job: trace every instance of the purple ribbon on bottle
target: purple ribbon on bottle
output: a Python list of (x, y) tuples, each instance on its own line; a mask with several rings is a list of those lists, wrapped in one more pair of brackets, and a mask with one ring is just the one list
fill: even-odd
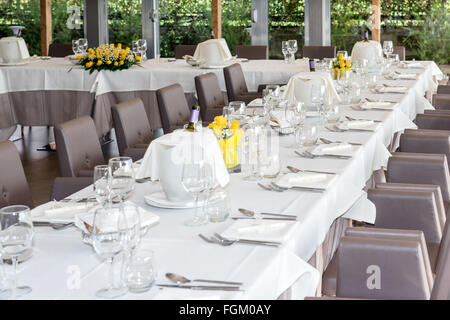
[(194, 123), (198, 122), (199, 115), (199, 111), (197, 110), (191, 110), (190, 118), (189, 122)]

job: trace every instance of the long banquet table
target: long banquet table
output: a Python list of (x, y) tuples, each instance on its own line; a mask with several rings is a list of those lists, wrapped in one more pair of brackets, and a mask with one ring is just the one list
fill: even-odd
[[(90, 115), (94, 120), (99, 136), (103, 136), (112, 129), (111, 106), (138, 96), (143, 100), (152, 129), (158, 129), (162, 127), (155, 93), (157, 89), (179, 82), (183, 87), (190, 105), (195, 103), (194, 76), (213, 71), (218, 77), (221, 90), (226, 91), (222, 69), (203, 69), (191, 66), (183, 60), (170, 61), (166, 58), (148, 60), (137, 66), (118, 72), (103, 71), (91, 73), (63, 58), (52, 58), (48, 60), (33, 58), (29, 64), (22, 66), (0, 67), (0, 128), (7, 128), (17, 124), (32, 126), (54, 125), (84, 115)], [(308, 64), (301, 60), (291, 64), (286, 64), (281, 60), (252, 60), (241, 63), (249, 90), (256, 90), (259, 84), (285, 83), (296, 73), (309, 70)], [(226, 64), (230, 64), (241, 60), (233, 60)]]
[[(241, 174), (232, 174), (228, 188), (231, 199), (231, 215), (238, 216), (237, 208), (247, 208), (255, 211), (273, 212), (297, 215), (298, 221), (294, 229), (280, 248), (269, 248), (237, 244), (227, 247), (206, 243), (198, 237), (198, 233), (209, 234), (220, 232), (234, 222), (230, 218), (221, 223), (212, 223), (199, 227), (185, 227), (182, 222), (192, 215), (192, 210), (160, 209), (146, 205), (142, 196), (161, 189), (159, 182), (149, 182), (138, 185), (128, 200), (160, 216), (160, 223), (152, 228), (143, 240), (142, 245), (155, 251), (158, 273), (158, 283), (169, 283), (164, 278), (165, 272), (175, 272), (191, 278), (208, 278), (244, 282), (244, 292), (216, 292), (153, 288), (144, 294), (126, 294), (123, 299), (202, 299), (206, 298), (231, 299), (269, 299), (286, 298), (299, 299), (315, 294), (320, 280), (321, 271), (307, 263), (319, 250), (331, 227), (339, 219), (344, 218), (373, 223), (376, 215), (374, 206), (367, 198), (363, 189), (375, 170), (385, 167), (390, 154), (387, 148), (395, 134), (407, 128), (417, 128), (412, 121), (416, 114), (432, 107), (424, 97), (425, 92), (434, 88), (433, 77), (440, 76), (437, 66), (432, 62), (423, 62), (424, 69), (398, 70), (402, 72), (418, 72), (418, 80), (382, 80), (383, 83), (406, 86), (410, 88), (406, 94), (374, 94), (365, 89), (362, 96), (399, 101), (393, 111), (376, 110), (356, 111), (348, 106), (343, 106), (340, 113), (356, 118), (380, 120), (380, 124), (375, 132), (331, 132), (322, 128), (319, 133), (320, 137), (363, 144), (353, 157), (347, 160), (322, 158), (312, 159), (298, 157), (291, 146), (293, 136), (279, 136), (281, 168), (291, 165), (303, 169), (332, 171), (337, 173), (337, 180), (323, 193), (315, 193), (293, 190), (281, 193), (263, 190), (254, 182), (243, 181)], [(92, 248), (82, 243), (80, 231), (73, 228), (61, 231), (44, 227), (35, 229), (36, 233), (33, 257), (20, 265), (20, 283), (31, 285), (34, 290), (26, 299), (94, 299), (96, 290), (106, 285), (106, 266), (96, 256)], [(72, 196), (77, 197), (93, 196), (92, 186)], [(81, 282), (73, 286), (73, 273), (80, 274)], [(36, 213), (49, 203), (32, 210)]]

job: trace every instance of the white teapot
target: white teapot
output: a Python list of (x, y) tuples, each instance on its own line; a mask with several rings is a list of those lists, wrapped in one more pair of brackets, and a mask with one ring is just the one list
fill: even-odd
[(351, 58), (353, 63), (358, 60), (362, 60), (365, 59), (369, 61), (375, 60), (380, 57), (382, 57), (382, 48), (379, 42), (372, 40), (371, 40), (367, 42), (363, 41), (356, 42), (352, 50)]

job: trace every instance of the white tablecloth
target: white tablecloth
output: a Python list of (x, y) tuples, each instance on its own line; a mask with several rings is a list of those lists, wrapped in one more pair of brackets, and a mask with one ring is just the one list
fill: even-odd
[[(171, 62), (163, 58), (144, 61), (141, 66), (134, 66), (130, 69), (117, 72), (103, 71), (90, 74), (81, 67), (74, 65), (66, 59), (60, 58), (53, 58), (49, 60), (36, 59), (24, 66), (0, 67), (0, 93), (23, 91), (44, 90), (67, 90), (95, 92), (96, 96), (109, 92), (120, 92), (146, 90), (155, 90), (179, 82), (183, 87), (185, 92), (195, 92), (194, 76), (209, 72), (213, 72), (217, 75), (222, 92), (226, 90), (222, 69), (202, 69), (198, 67), (192, 67), (183, 60)], [(293, 64), (287, 64), (282, 60), (252, 60), (241, 63), (249, 91), (256, 90), (259, 84), (282, 83), (287, 83), (290, 77), (296, 73), (309, 70), (309, 66), (305, 63), (300, 61)], [(230, 60), (226, 64), (227, 66), (240, 60)]]
[[(291, 147), (293, 136), (280, 137), (280, 159), (283, 172), (287, 164), (302, 169), (334, 171), (338, 174), (335, 182), (324, 194), (299, 191), (274, 192), (262, 190), (255, 182), (242, 181), (242, 174), (232, 174), (228, 189), (231, 199), (231, 214), (239, 217), (238, 208), (246, 208), (254, 211), (293, 214), (299, 218), (294, 230), (279, 249), (239, 245), (224, 247), (206, 243), (198, 237), (199, 232), (207, 235), (225, 230), (233, 221), (229, 219), (224, 222), (192, 228), (184, 226), (183, 222), (192, 216), (193, 210), (159, 209), (146, 205), (142, 197), (161, 188), (158, 182), (149, 182), (137, 185), (129, 200), (160, 216), (160, 224), (151, 229), (143, 244), (155, 250), (158, 262), (159, 282), (163, 281), (162, 275), (167, 272), (177, 272), (186, 276), (241, 281), (245, 282), (245, 292), (224, 298), (261, 299), (275, 299), (289, 287), (294, 299), (314, 294), (319, 275), (306, 263), (323, 241), (333, 221), (340, 216), (373, 223), (375, 216), (375, 208), (366, 198), (362, 190), (373, 171), (385, 166), (390, 155), (387, 149), (393, 135), (407, 128), (417, 128), (412, 121), (416, 113), (430, 107), (420, 98), (429, 88), (429, 79), (432, 75), (432, 67), (428, 62), (426, 70), (422, 70), (417, 80), (395, 80), (395, 84), (411, 87), (407, 94), (374, 94), (367, 91), (362, 92), (365, 97), (375, 97), (398, 101), (398, 106), (392, 111), (371, 110), (367, 111), (357, 111), (345, 106), (340, 112), (351, 117), (383, 121), (375, 132), (332, 132), (321, 129), (320, 136), (328, 139), (359, 143), (363, 144), (350, 160), (320, 158), (314, 159), (299, 158)], [(34, 287), (34, 292), (27, 298), (95, 298), (94, 292), (105, 284), (104, 265), (100, 264), (91, 248), (81, 243), (79, 232), (74, 230), (56, 231), (43, 227), (37, 233), (34, 257), (22, 265), (23, 271), (20, 275), (20, 282)], [(68, 266), (80, 267), (82, 277), (82, 287), (76, 290), (68, 288)], [(123, 298), (161, 298), (161, 292), (156, 296), (156, 288), (143, 295), (128, 294)], [(93, 195), (92, 186), (78, 192), (79, 196)], [(172, 290), (164, 294), (175, 298)], [(392, 83), (387, 80), (381, 80), (385, 83)]]

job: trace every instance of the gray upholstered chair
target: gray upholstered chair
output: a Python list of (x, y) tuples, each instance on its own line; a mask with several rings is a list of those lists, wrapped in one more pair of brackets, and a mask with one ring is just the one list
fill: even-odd
[[(418, 130), (406, 129), (404, 133), (400, 136), (400, 144), (399, 151), (402, 152), (427, 153), (438, 154), (446, 154), (448, 162), (450, 159), (450, 130), (440, 130), (420, 129)], [(449, 165), (450, 168), (450, 162)]]
[(403, 46), (394, 46), (393, 50), (393, 54), (398, 54), (400, 62), (401, 61), (405, 61), (405, 47)]
[(227, 104), (221, 91), (217, 77), (214, 73), (207, 73), (195, 77), (195, 83), (202, 121), (212, 122), (215, 116), (221, 115), (223, 111), (223, 107)]
[(246, 58), (250, 60), (264, 60), (268, 59), (268, 47), (265, 45), (239, 45), (235, 47), (235, 52), (238, 58)]
[(247, 104), (253, 100), (262, 97), (262, 93), (256, 92), (249, 92), (246, 83), (243, 71), (241, 66), (238, 62), (223, 69), (224, 75), (227, 91), (229, 101), (243, 101)]
[(144, 155), (152, 139), (152, 132), (142, 100), (139, 97), (131, 100), (120, 103), (112, 107), (112, 114), (119, 152), (120, 156), (129, 156), (135, 161), (141, 159)]
[(315, 58), (313, 59), (334, 58), (336, 57), (336, 47), (334, 46), (303, 46), (302, 51), (302, 57)]
[(447, 159), (444, 154), (416, 153), (394, 152), (388, 161), (386, 179), (387, 182), (397, 183), (420, 184), (424, 184), (439, 185), (441, 189), (442, 197), (445, 202), (450, 202), (450, 182), (449, 169)]
[(89, 116), (85, 116), (60, 124), (56, 125), (54, 131), (61, 176), (64, 177), (92, 177), (94, 166), (106, 163), (104, 158), (94, 122)]
[(49, 53), (48, 51), (49, 56), (54, 57), (65, 57), (73, 54), (72, 45), (70, 44), (57, 43), (53, 43), (49, 45)]
[(193, 56), (195, 52), (197, 45), (176, 45), (174, 49), (176, 59), (182, 59), (184, 55), (188, 55)]
[(0, 142), (0, 163), (2, 164), (0, 167), (0, 188), (1, 186), (0, 208), (11, 205), (26, 205), (32, 208), (33, 204), (31, 193), (29, 188), (18, 152), (15, 144), (9, 141)]
[[(450, 109), (447, 113), (440, 113), (436, 112), (432, 113), (426, 112), (423, 114), (417, 114), (415, 121), (419, 129), (445, 130), (450, 130)], [(433, 109), (429, 111), (434, 111)]]
[(438, 85), (437, 92), (439, 94), (450, 94), (450, 85), (446, 84), (448, 85)]
[(437, 109), (443, 109), (450, 110), (450, 94), (434, 94), (432, 98), (432, 105)]
[(54, 181), (52, 188), (50, 200), (54, 200), (58, 201), (63, 199), (71, 195), (76, 192), (77, 192), (93, 183), (93, 179), (90, 177), (57, 177)]
[(190, 111), (182, 86), (179, 84), (175, 84), (157, 90), (156, 92), (159, 110), (160, 110), (161, 119), (163, 130), (165, 134), (169, 133), (178, 128), (182, 128), (184, 124), (188, 123), (190, 116)]

